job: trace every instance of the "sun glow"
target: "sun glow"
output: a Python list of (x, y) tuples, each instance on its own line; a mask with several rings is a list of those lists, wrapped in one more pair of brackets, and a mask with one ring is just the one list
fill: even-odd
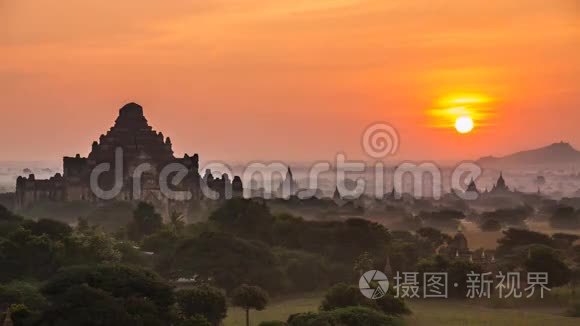
[(438, 128), (454, 129), (461, 134), (466, 134), (472, 131), (476, 127), (488, 125), (492, 114), (489, 104), (493, 100), (486, 96), (478, 94), (456, 94), (441, 98), (436, 102), (435, 107), (428, 112), (431, 117), (431, 126)]

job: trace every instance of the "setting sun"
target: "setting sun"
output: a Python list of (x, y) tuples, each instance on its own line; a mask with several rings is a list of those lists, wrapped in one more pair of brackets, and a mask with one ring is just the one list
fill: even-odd
[(488, 126), (492, 124), (491, 120), (494, 115), (493, 110), (489, 107), (492, 101), (490, 97), (480, 94), (464, 94), (458, 93), (441, 98), (435, 103), (435, 107), (428, 111), (431, 118), (430, 126), (445, 129), (455, 129), (458, 133), (463, 134), (469, 133), (474, 129), (475, 125), (480, 126)]
[(455, 128), (459, 133), (464, 134), (468, 133), (472, 131), (474, 127), (474, 124), (473, 119), (467, 116), (464, 116), (457, 118), (455, 122)]

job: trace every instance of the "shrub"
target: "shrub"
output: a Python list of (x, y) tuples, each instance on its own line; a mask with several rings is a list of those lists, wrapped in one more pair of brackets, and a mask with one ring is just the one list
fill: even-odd
[(177, 322), (176, 326), (212, 326), (212, 325), (205, 317), (198, 315), (196, 315), (191, 317), (180, 320)]
[(11, 316), (12, 320), (19, 324), (19, 321), (23, 321), (30, 317), (31, 313), (31, 312), (26, 305), (20, 304), (12, 304), (9, 309), (11, 313)]
[(4, 310), (4, 309), (12, 304), (21, 304), (33, 310), (38, 310), (43, 308), (47, 305), (47, 301), (40, 293), (37, 287), (33, 284), (22, 281), (14, 281), (4, 285), (0, 285), (0, 309)]
[(264, 321), (259, 324), (259, 326), (287, 326), (287, 323), (286, 323), (282, 321)]
[(501, 230), (502, 228), (502, 226), (500, 222), (495, 219), (487, 219), (482, 223), (480, 227), (482, 231), (487, 232), (496, 232)]
[(344, 308), (352, 306), (364, 306), (381, 312), (388, 315), (396, 315), (409, 314), (410, 311), (403, 300), (395, 297), (388, 293), (383, 298), (376, 300), (372, 300), (367, 298), (362, 295), (358, 287), (347, 284), (341, 283), (332, 287), (327, 293), (324, 298), (320, 308), (323, 311), (331, 311), (340, 308)]
[(288, 321), (288, 326), (302, 326), (335, 325), (362, 326), (384, 326), (399, 325), (400, 323), (397, 318), (391, 317), (369, 308), (363, 307), (347, 307), (329, 311), (325, 311), (318, 313), (310, 313), (291, 315)]
[(580, 317), (580, 301), (576, 301), (576, 302), (571, 303), (566, 312), (566, 315), (572, 317)]
[(577, 212), (571, 207), (563, 206), (565, 207), (558, 207), (552, 216), (549, 220), (551, 227), (555, 228), (564, 229), (576, 229), (580, 228), (580, 218)]
[(219, 325), (221, 321), (226, 317), (227, 308), (225, 295), (217, 289), (207, 285), (201, 285), (191, 289), (180, 290), (176, 292), (176, 301), (183, 315), (191, 318), (197, 315), (200, 315), (204, 317), (213, 325)]

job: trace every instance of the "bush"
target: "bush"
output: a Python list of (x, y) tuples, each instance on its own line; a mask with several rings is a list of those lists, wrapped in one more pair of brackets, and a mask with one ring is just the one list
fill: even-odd
[(35, 285), (21, 281), (14, 281), (4, 285), (0, 285), (0, 310), (3, 311), (12, 304), (21, 304), (31, 309), (36, 310), (42, 309), (47, 305), (47, 301), (41, 294)]
[(358, 287), (348, 284), (340, 283), (331, 288), (327, 293), (324, 298), (320, 308), (323, 311), (331, 311), (336, 309), (354, 306), (364, 306), (381, 312), (388, 315), (395, 315), (409, 314), (410, 312), (404, 301), (388, 293), (382, 298), (378, 300), (372, 300), (367, 298), (362, 295)]
[(152, 234), (144, 237), (141, 243), (141, 248), (143, 251), (152, 252), (158, 253), (165, 250), (174, 250), (177, 243), (179, 239), (177, 235), (169, 229), (164, 229)]
[(452, 286), (448, 287), (448, 296), (454, 298), (465, 298), (466, 294), (468, 275), (471, 272), (480, 273), (484, 272), (481, 266), (472, 262), (461, 260), (451, 260), (443, 256), (438, 255), (429, 258), (420, 260), (420, 261), (416, 267), (422, 278), (424, 273), (431, 272), (445, 272), (448, 276), (448, 284), (458, 283), (458, 287)]
[(11, 305), (9, 309), (11, 314), (11, 318), (13, 322), (14, 325), (18, 326), (22, 325), (26, 325), (32, 323), (32, 319), (34, 318), (33, 312), (25, 305), (21, 304), (13, 304), (15, 305)]
[(198, 315), (196, 315), (191, 317), (180, 320), (176, 323), (176, 326), (212, 326), (212, 325), (205, 317)]
[(425, 225), (435, 228), (443, 228), (456, 229), (460, 222), (460, 220), (465, 218), (464, 212), (453, 210), (448, 209), (444, 209), (440, 211), (426, 212), (421, 212), (419, 215)]
[(549, 287), (556, 287), (565, 285), (571, 280), (571, 271), (564, 261), (559, 257), (557, 252), (551, 248), (542, 246), (529, 249), (528, 257), (524, 264), (525, 268), (527, 272), (544, 272), (549, 275), (548, 282)]
[(145, 236), (153, 234), (161, 229), (163, 225), (163, 220), (161, 215), (157, 213), (152, 205), (142, 202), (140, 202), (137, 207), (133, 212), (133, 220), (128, 224), (127, 229), (128, 235), (131, 240), (138, 241), (142, 239)]
[(496, 232), (501, 230), (502, 228), (502, 226), (500, 222), (495, 219), (486, 219), (480, 226), (481, 230), (485, 232)]
[(207, 285), (201, 285), (191, 289), (180, 290), (176, 292), (176, 301), (182, 314), (190, 318), (200, 314), (202, 316), (214, 325), (219, 325), (221, 321), (226, 317), (227, 308), (225, 295), (217, 289)]
[(575, 208), (564, 206), (566, 207), (558, 207), (552, 216), (549, 221), (551, 227), (555, 228), (564, 229), (576, 229), (580, 228), (580, 218), (578, 214), (574, 209)]
[(73, 229), (68, 225), (64, 223), (53, 220), (47, 219), (41, 219), (37, 221), (27, 220), (21, 225), (26, 229), (30, 230), (31, 234), (38, 236), (46, 235), (52, 240), (63, 240), (72, 233)]
[(519, 207), (506, 209), (498, 209), (494, 211), (490, 212), (486, 212), (482, 213), (482, 218), (485, 220), (494, 219), (501, 223), (508, 225), (515, 226), (519, 226), (523, 225), (524, 221), (533, 213), (533, 209), (528, 206), (523, 206)]
[(13, 214), (13, 213), (6, 208), (0, 204), (0, 236), (5, 236), (15, 231), (20, 225), (22, 221), (22, 218)]
[(286, 280), (281, 280), (280, 288), (290, 290), (298, 293), (311, 292), (316, 290), (328, 288), (330, 284), (329, 275), (336, 276), (340, 276), (339, 272), (332, 270), (333, 266), (326, 261), (322, 256), (301, 251), (295, 250), (288, 250), (280, 248), (276, 248), (274, 252), (280, 261), (281, 267), (285, 272), (288, 284), (282, 283)]
[(291, 315), (288, 321), (288, 326), (302, 326), (335, 325), (362, 326), (383, 326), (398, 325), (400, 324), (398, 319), (390, 317), (370, 308), (362, 307), (348, 307), (346, 308), (342, 308), (331, 311), (325, 311), (318, 313), (310, 313)]
[(571, 304), (570, 305), (567, 310), (566, 313), (567, 316), (572, 317), (580, 317), (580, 301), (576, 301)]
[(259, 326), (287, 326), (287, 323), (286, 323), (282, 321), (264, 321), (259, 324)]
[(157, 275), (145, 269), (120, 265), (87, 265), (67, 268), (62, 270), (47, 282), (42, 288), (42, 292), (50, 302), (50, 308), (43, 313), (42, 320), (48, 325), (125, 325), (130, 320), (134, 321), (128, 325), (165, 325), (164, 321), (170, 318), (170, 309), (174, 302), (172, 287)]
[(228, 291), (246, 282), (255, 284), (271, 291), (279, 291), (280, 281), (284, 279), (284, 275), (279, 266), (279, 262), (269, 246), (261, 242), (246, 240), (234, 237), (228, 234), (206, 232), (195, 238), (187, 239), (181, 242), (174, 253), (168, 257), (170, 269), (168, 272), (178, 277), (191, 277), (191, 275), (198, 275), (205, 279), (212, 278), (215, 285)]

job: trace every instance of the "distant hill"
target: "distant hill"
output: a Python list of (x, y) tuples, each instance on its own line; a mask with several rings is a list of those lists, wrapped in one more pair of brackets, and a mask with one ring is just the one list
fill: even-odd
[(501, 157), (497, 157), (489, 156), (480, 158), (477, 163), (483, 166), (506, 166), (529, 165), (551, 165), (574, 164), (580, 164), (580, 151), (578, 151), (568, 143), (564, 142), (556, 143), (537, 149), (518, 152), (513, 154)]

